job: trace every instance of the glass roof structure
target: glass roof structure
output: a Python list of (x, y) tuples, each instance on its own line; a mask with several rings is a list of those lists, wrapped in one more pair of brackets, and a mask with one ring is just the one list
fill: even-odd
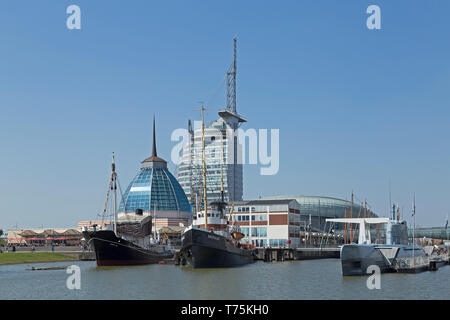
[(441, 239), (446, 240), (450, 239), (450, 228), (440, 227), (416, 228), (414, 231), (411, 227), (410, 227), (409, 226), (408, 233), (409, 237), (413, 237), (413, 231), (416, 238), (424, 238), (422, 237), (437, 239)]
[(146, 211), (160, 210), (169, 211), (181, 211), (190, 212), (190, 205), (184, 192), (180, 185), (173, 175), (165, 168), (142, 168), (126, 189), (119, 207), (119, 212), (135, 212), (137, 208)]
[[(330, 197), (318, 196), (294, 195), (282, 195), (280, 196), (265, 197), (262, 199), (295, 199), (300, 205), (300, 211), (301, 221), (311, 222), (313, 230), (322, 231), (330, 226), (326, 222), (326, 218), (338, 218), (351, 217), (355, 218), (360, 217), (364, 217), (364, 213), (368, 217), (377, 217), (379, 216), (368, 208), (365, 210), (364, 206), (354, 202), (353, 207), (350, 201)], [(344, 224), (336, 224), (334, 229), (344, 229)]]
[(169, 171), (167, 167), (167, 162), (157, 156), (155, 137), (155, 127), (153, 127), (153, 147), (152, 156), (148, 158), (141, 163), (141, 169), (128, 186), (123, 195), (118, 212), (123, 213), (134, 212), (138, 209), (149, 212), (156, 211), (178, 211), (185, 212), (190, 214), (191, 208), (185, 193), (176, 179)]
[(299, 203), (301, 207), (300, 211), (301, 215), (308, 215), (330, 218), (339, 218), (350, 217), (350, 213), (352, 210), (352, 217), (357, 219), (358, 215), (362, 218), (366, 212), (366, 217), (379, 217), (369, 208), (365, 211), (364, 207), (354, 201), (353, 206), (350, 201), (330, 197), (298, 195), (284, 195), (282, 196), (265, 197), (262, 199), (295, 199)]

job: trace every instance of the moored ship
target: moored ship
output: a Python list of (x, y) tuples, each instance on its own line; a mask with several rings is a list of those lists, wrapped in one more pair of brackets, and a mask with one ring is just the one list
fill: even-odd
[[(185, 230), (182, 236), (182, 259), (195, 268), (206, 268), (235, 267), (249, 264), (254, 262), (254, 255), (251, 249), (245, 245), (238, 243), (243, 236), (238, 226), (228, 224), (228, 222), (223, 213), (224, 202), (213, 202), (210, 209), (205, 219), (205, 211), (198, 212), (196, 217), (193, 221), (192, 225)], [(209, 218), (209, 223), (204, 222)]]
[(145, 248), (125, 239), (120, 236), (118, 236), (111, 230), (92, 231), (90, 235), (90, 240), (95, 249), (96, 261), (98, 266), (114, 266), (133, 265), (152, 264), (162, 262), (165, 260), (173, 258), (174, 252), (172, 251), (167, 251), (158, 245), (150, 246)]
[[(425, 258), (426, 254), (422, 247), (412, 244), (408, 245), (407, 228), (405, 221), (393, 220), (386, 218), (345, 218), (341, 219), (327, 219), (328, 222), (333, 222), (355, 224), (359, 225), (358, 243), (345, 244), (341, 248), (340, 255), (343, 276), (367, 275), (368, 267), (375, 266), (379, 267), (381, 273), (392, 272), (396, 272), (396, 265), (401, 261)], [(386, 244), (372, 244), (369, 226), (371, 224), (386, 224)]]
[[(156, 229), (152, 222), (162, 211), (158, 205), (162, 196), (167, 202), (171, 200), (177, 205), (183, 200), (187, 203), (186, 195), (170, 190), (177, 190), (182, 188), (175, 185), (176, 181), (167, 169), (167, 162), (157, 156), (155, 136), (155, 123), (153, 123), (153, 147), (152, 156), (143, 161), (140, 172), (127, 189), (126, 196), (122, 198), (121, 206), (124, 210), (119, 219), (117, 212), (117, 174), (115, 170), (114, 153), (113, 155), (112, 172), (108, 190), (107, 199), (103, 215), (105, 215), (110, 199), (112, 203), (113, 215), (113, 225), (107, 230), (84, 230), (83, 234), (85, 239), (94, 250), (98, 266), (108, 266), (129, 265), (150, 264), (163, 262), (174, 257), (175, 251), (162, 243), (156, 233)], [(160, 185), (170, 185), (172, 189), (168, 189), (167, 193), (161, 194)], [(128, 211), (130, 203), (134, 206), (142, 205), (142, 208), (135, 208), (133, 213)], [(171, 214), (177, 213), (173, 208), (166, 205), (165, 209)], [(136, 201), (137, 195), (143, 200)], [(149, 209), (153, 207), (153, 214)], [(112, 191), (112, 200), (109, 196)]]
[(253, 251), (248, 247), (239, 242), (244, 235), (240, 231), (239, 226), (232, 224), (226, 219), (225, 210), (227, 205), (224, 200), (223, 173), (222, 165), (223, 159), (223, 149), (220, 157), (221, 177), (221, 201), (215, 201), (210, 204), (211, 208), (208, 208), (207, 197), (205, 151), (204, 126), (204, 107), (202, 107), (202, 125), (203, 193), (203, 204), (204, 210), (195, 213), (193, 217), (192, 224), (186, 229), (182, 235), (181, 264), (187, 263), (195, 268), (208, 268), (235, 267), (249, 264), (255, 261)]

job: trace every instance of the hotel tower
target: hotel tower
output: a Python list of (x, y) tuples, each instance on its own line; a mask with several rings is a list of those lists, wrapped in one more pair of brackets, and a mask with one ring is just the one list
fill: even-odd
[[(234, 38), (234, 57), (233, 62), (227, 72), (226, 80), (227, 88), (227, 104), (226, 108), (218, 111), (218, 118), (204, 128), (207, 196), (207, 203), (221, 199), (221, 184), (224, 188), (224, 200), (229, 203), (243, 199), (243, 167), (242, 162), (238, 161), (242, 149), (237, 135), (239, 126), (247, 120), (237, 113), (236, 106), (236, 38)], [(203, 204), (203, 194), (202, 157), (203, 153), (202, 140), (202, 130), (201, 125), (193, 128), (190, 119), (188, 125), (189, 137), (183, 148), (181, 162), (178, 168), (178, 180), (186, 194), (194, 212), (201, 208)]]

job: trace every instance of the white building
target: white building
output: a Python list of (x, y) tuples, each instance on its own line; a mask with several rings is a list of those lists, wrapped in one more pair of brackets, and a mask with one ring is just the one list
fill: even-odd
[[(224, 200), (228, 202), (239, 201), (243, 199), (243, 167), (240, 157), (242, 148), (238, 138), (238, 127), (247, 120), (236, 112), (236, 39), (234, 39), (235, 49), (234, 61), (227, 74), (227, 108), (218, 111), (219, 118), (205, 127), (205, 154), (207, 185), (207, 202), (219, 200), (221, 196), (221, 171), (223, 172)], [(195, 212), (203, 204), (203, 193), (202, 154), (203, 150), (202, 141), (202, 127), (193, 128), (189, 120), (189, 138), (182, 151), (182, 159), (178, 169), (178, 174), (177, 178)]]
[(258, 200), (242, 201), (234, 203), (234, 207), (232, 211), (229, 215), (229, 219), (241, 227), (241, 231), (246, 235), (241, 242), (250, 243), (257, 247), (288, 247), (295, 248), (300, 247), (300, 205), (295, 199), (268, 200), (260, 199)]

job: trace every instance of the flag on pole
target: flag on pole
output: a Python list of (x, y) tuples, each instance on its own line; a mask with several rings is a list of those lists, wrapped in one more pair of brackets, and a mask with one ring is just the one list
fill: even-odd
[(415, 195), (414, 193), (413, 202), (412, 216), (415, 216), (416, 209), (415, 202)]
[(447, 215), (445, 227), (446, 232), (447, 231), (448, 225), (448, 213)]

